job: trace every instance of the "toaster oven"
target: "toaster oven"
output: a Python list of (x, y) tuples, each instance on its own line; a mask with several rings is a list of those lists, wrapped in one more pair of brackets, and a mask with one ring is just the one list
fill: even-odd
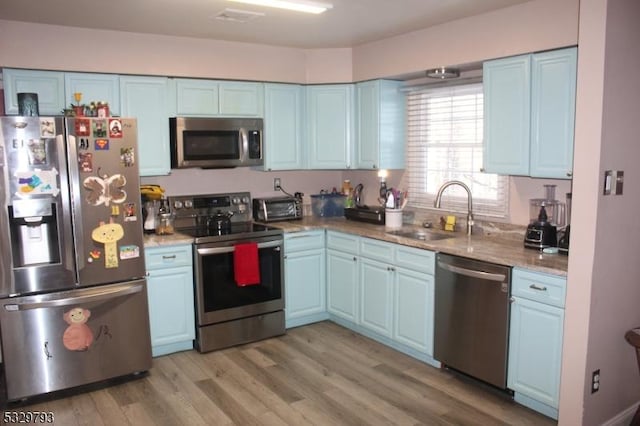
[(300, 198), (287, 196), (285, 197), (278, 197), (256, 198), (253, 199), (253, 216), (254, 220), (262, 222), (267, 222), (302, 219), (303, 214), (302, 209), (302, 203)]

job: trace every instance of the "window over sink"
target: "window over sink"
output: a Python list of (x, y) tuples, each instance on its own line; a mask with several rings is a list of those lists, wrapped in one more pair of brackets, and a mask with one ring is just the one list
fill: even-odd
[[(508, 206), (509, 184), (508, 177), (481, 172), (483, 149), (483, 94), (482, 83), (475, 82), (470, 84), (447, 85), (443, 87), (425, 88), (410, 91), (407, 97), (408, 135), (406, 172), (404, 177), (410, 194), (409, 205), (416, 208), (433, 208), (435, 197), (440, 186), (445, 182), (451, 180), (460, 180), (468, 185), (473, 195), (473, 210), (476, 215), (503, 218), (508, 216)], [(443, 199), (442, 208), (453, 211), (467, 213), (467, 193), (457, 186), (446, 190)]]

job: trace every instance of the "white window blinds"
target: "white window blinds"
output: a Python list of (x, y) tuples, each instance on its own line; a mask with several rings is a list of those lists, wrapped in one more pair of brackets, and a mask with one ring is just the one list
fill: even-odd
[[(483, 95), (481, 83), (411, 91), (408, 96), (408, 134), (406, 182), (408, 185), (410, 205), (419, 208), (433, 208), (435, 196), (439, 187), (445, 182), (451, 180), (460, 180), (468, 185), (473, 195), (473, 214), (494, 217), (506, 217), (508, 213), (508, 177), (479, 172), (482, 166), (483, 108)], [(441, 208), (448, 210), (467, 213), (467, 194), (460, 186), (453, 186), (446, 189), (442, 201)]]

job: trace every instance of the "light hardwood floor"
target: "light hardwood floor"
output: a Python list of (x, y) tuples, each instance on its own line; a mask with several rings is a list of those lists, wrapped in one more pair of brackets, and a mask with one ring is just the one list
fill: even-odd
[(18, 411), (53, 411), (56, 425), (284, 425), (551, 425), (555, 422), (459, 376), (430, 366), (330, 322), (323, 322), (288, 330), (286, 335), (246, 345), (205, 354), (189, 351), (156, 358), (148, 375), (142, 378), (76, 395), (8, 409)]

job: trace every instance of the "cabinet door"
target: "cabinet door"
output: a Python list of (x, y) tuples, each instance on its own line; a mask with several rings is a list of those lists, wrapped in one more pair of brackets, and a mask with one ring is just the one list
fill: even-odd
[(148, 77), (120, 76), (120, 86), (123, 116), (136, 118), (138, 127), (138, 144), (140, 176), (168, 175), (170, 171), (170, 156), (168, 122), (171, 111), (168, 104), (168, 79), (163, 77)]
[(365, 258), (361, 258), (360, 279), (360, 324), (386, 337), (392, 337), (393, 284), (394, 274), (393, 268), (388, 265), (372, 260)]
[(297, 318), (321, 313), (326, 311), (325, 249), (288, 253), (285, 260), (285, 317), (287, 321)]
[(176, 95), (176, 114), (182, 116), (215, 116), (219, 114), (219, 82), (209, 80), (187, 79), (175, 79)]
[(554, 408), (558, 408), (559, 389), (563, 334), (564, 310), (559, 308), (524, 299), (519, 297), (515, 297), (511, 309), (508, 376), (508, 387), (513, 390)]
[(264, 113), (264, 87), (262, 83), (242, 82), (220, 82), (219, 91), (219, 98), (220, 114), (226, 116), (255, 117), (263, 117)]
[(357, 324), (358, 284), (358, 258), (354, 255), (333, 250), (327, 250), (327, 309), (330, 313)]
[(38, 109), (40, 115), (61, 115), (62, 111), (65, 107), (64, 92), (64, 75), (62, 72), (44, 71), (38, 71), (4, 68), (3, 73), (4, 96), (5, 102), (5, 113), (8, 115), (17, 115), (19, 112), (17, 96), (18, 93), (36, 93), (38, 96)]
[(275, 84), (265, 84), (265, 114), (264, 118), (265, 136), (264, 140), (265, 152), (265, 170), (282, 170), (303, 169), (305, 165), (304, 160), (303, 130), (304, 124), (304, 111), (303, 102), (304, 88), (299, 85)]
[(531, 177), (554, 178), (570, 178), (572, 174), (574, 135), (576, 86), (577, 48), (570, 48), (542, 53), (533, 55), (532, 64), (532, 118), (530, 160), (530, 173)]
[(347, 84), (343, 85), (307, 86), (307, 124), (309, 144), (309, 167), (313, 169), (346, 169), (351, 167), (351, 153), (354, 130), (353, 122), (354, 112), (354, 96), (353, 85)]
[(529, 175), (529, 166), (531, 91), (530, 81), (531, 67), (531, 55), (524, 55), (485, 62), (483, 66), (484, 118), (484, 152), (483, 157), (484, 171), (489, 173), (523, 175)]
[(153, 356), (158, 356), (167, 353), (166, 349), (158, 347), (180, 343), (184, 343), (187, 349), (191, 347), (195, 334), (193, 275), (191, 267), (180, 267), (167, 269), (151, 270), (147, 281), (148, 287), (150, 326)]
[(120, 116), (120, 99), (119, 76), (114, 74), (69, 73), (65, 73), (65, 105), (76, 104), (73, 93), (82, 93), (81, 104), (88, 104), (99, 101), (108, 103), (111, 116)]
[(433, 356), (434, 305), (434, 280), (433, 276), (397, 267), (396, 274), (394, 305), (394, 329), (393, 338), (397, 341), (428, 355)]
[(356, 84), (356, 118), (357, 126), (354, 167), (360, 169), (399, 169), (404, 168), (405, 146), (405, 97), (399, 90), (401, 83), (396, 81), (384, 80), (375, 80)]

